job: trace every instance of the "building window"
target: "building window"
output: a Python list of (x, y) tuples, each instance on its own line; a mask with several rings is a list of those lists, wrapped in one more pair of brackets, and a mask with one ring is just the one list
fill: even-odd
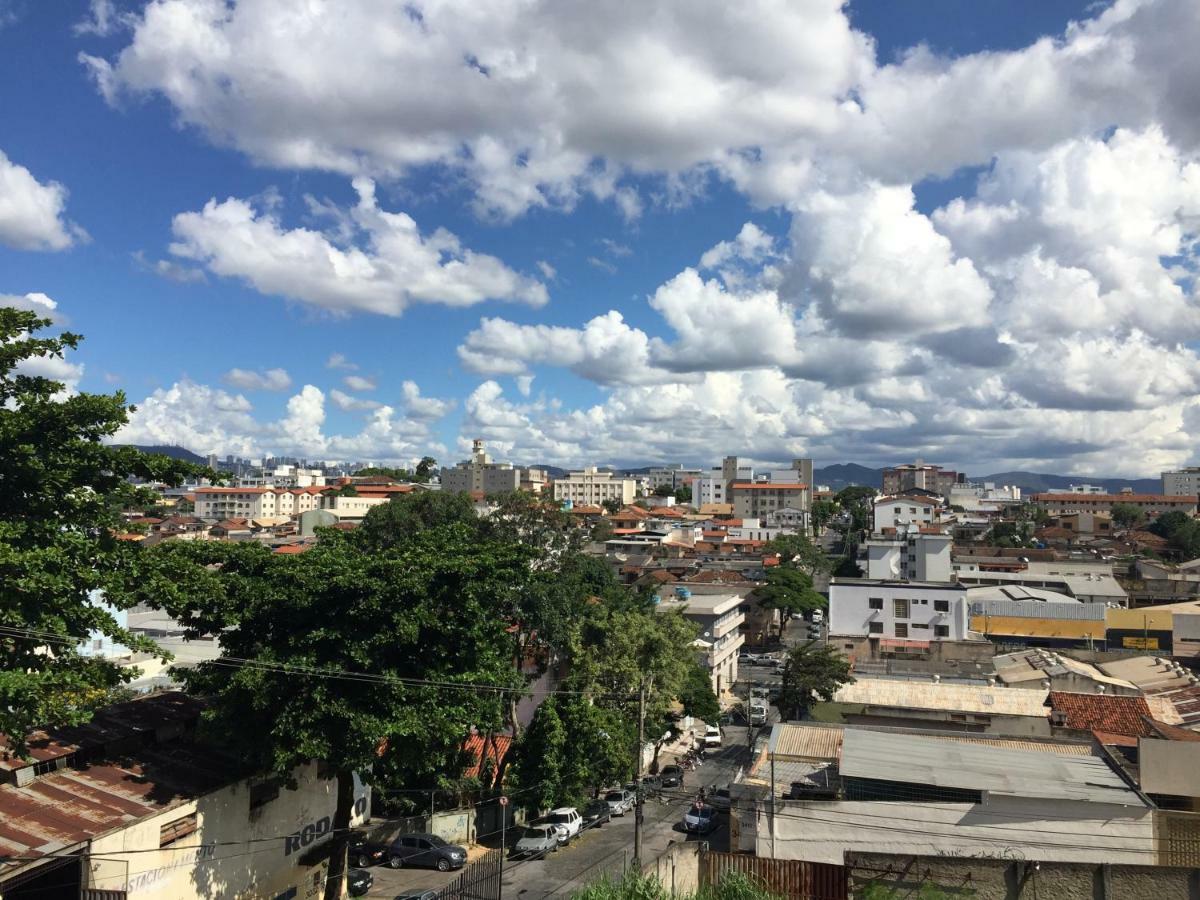
[(905, 619), (909, 617), (909, 601), (906, 599), (893, 599), (893, 617), (899, 619)]
[(908, 637), (908, 627), (907, 623), (896, 623), (894, 627), (895, 632), (895, 636), (899, 638), (904, 637)]
[(929, 626), (928, 624), (912, 623), (911, 627), (915, 630), (928, 630)]
[(883, 598), (873, 597), (868, 600), (869, 608), (873, 610), (883, 610)]
[(881, 634), (883, 630), (883, 622), (873, 621), (868, 623), (868, 634)]
[(193, 813), (160, 826), (160, 848), (165, 847), (179, 839), (197, 831), (197, 815)]
[(934, 608), (935, 612), (949, 612), (949, 600), (934, 600)]
[(949, 626), (941, 625), (934, 625), (934, 632), (936, 637), (949, 637)]

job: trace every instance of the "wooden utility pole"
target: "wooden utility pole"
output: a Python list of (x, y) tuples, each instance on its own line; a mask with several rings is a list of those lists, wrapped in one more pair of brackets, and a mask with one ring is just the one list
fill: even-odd
[(646, 693), (644, 678), (639, 689), (639, 708), (638, 741), (636, 752), (636, 786), (635, 793), (636, 799), (634, 833), (634, 864), (639, 875), (641, 870), (644, 789), (642, 783), (644, 749), (645, 743), (644, 737)]

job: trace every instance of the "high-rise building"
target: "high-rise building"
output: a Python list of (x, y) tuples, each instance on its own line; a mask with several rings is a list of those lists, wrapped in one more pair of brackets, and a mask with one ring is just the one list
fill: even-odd
[(1186, 467), (1181, 469), (1172, 471), (1165, 471), (1161, 473), (1162, 485), (1162, 494), (1175, 496), (1190, 495), (1200, 495), (1200, 467)]
[(940, 466), (925, 464), (920, 458), (912, 464), (906, 464), (884, 469), (882, 477), (882, 494), (893, 495), (907, 490), (918, 489), (929, 491), (948, 498), (953, 485), (966, 478), (959, 473), (944, 469)]
[(628, 505), (634, 500), (636, 487), (635, 479), (615, 477), (610, 471), (603, 471), (594, 466), (590, 466), (578, 471), (570, 472), (567, 477), (556, 479), (553, 484), (553, 499), (557, 501), (570, 501), (573, 505), (598, 506), (609, 500), (617, 500), (623, 505)]
[(521, 488), (522, 472), (510, 463), (495, 463), (484, 449), (484, 442), (477, 438), (473, 443), (472, 456), (453, 467), (443, 468), (441, 472), (442, 490), (452, 492), (482, 492), (488, 495), (515, 491)]

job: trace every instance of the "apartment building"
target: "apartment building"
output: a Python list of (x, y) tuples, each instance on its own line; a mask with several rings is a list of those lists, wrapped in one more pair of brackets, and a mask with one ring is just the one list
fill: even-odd
[(952, 580), (952, 567), (951, 552), (953, 538), (948, 534), (923, 532), (917, 529), (901, 529), (895, 536), (875, 535), (863, 544), (866, 555), (866, 574), (869, 579), (908, 580), (924, 582), (948, 582)]
[(964, 640), (969, 638), (969, 613), (966, 588), (955, 583), (836, 578), (831, 581), (829, 592), (829, 632), (831, 640), (839, 636), (867, 636), (887, 642), (898, 641)]
[(710, 672), (714, 692), (718, 694), (731, 689), (738, 676), (738, 652), (746, 640), (740, 629), (746, 618), (740, 608), (746, 599), (740, 594), (725, 592), (712, 594), (696, 592), (689, 586), (679, 585), (670, 595), (663, 591), (656, 609), (660, 612), (681, 609), (684, 617), (700, 626), (700, 634), (695, 643), (701, 664)]
[(942, 507), (940, 499), (936, 497), (926, 497), (913, 494), (904, 496), (885, 496), (875, 500), (873, 506), (873, 531), (877, 533), (890, 529), (905, 527), (918, 528), (922, 526), (931, 526), (941, 521)]
[(918, 459), (912, 464), (905, 464), (885, 469), (882, 476), (882, 493), (892, 495), (913, 489), (926, 490), (944, 497), (948, 497), (954, 485), (961, 480), (960, 474), (951, 470), (945, 470), (941, 466), (925, 464), (923, 460)]
[(1115, 504), (1125, 504), (1137, 508), (1149, 517), (1155, 517), (1169, 511), (1179, 511), (1195, 516), (1198, 508), (1198, 494), (1162, 495), (1127, 493), (1110, 494), (1075, 492), (1047, 492), (1033, 495), (1032, 502), (1052, 516), (1082, 512), (1109, 513)]
[(254, 519), (282, 516), (297, 516), (308, 510), (321, 508), (323, 493), (331, 489), (326, 487), (285, 488), (249, 487), (204, 487), (195, 489), (195, 516), (206, 521), (218, 521), (231, 518)]
[(569, 502), (573, 505), (602, 506), (606, 501), (617, 500), (623, 505), (631, 504), (635, 498), (636, 486), (634, 479), (614, 476), (612, 472), (601, 470), (594, 466), (590, 466), (578, 471), (571, 471), (566, 478), (556, 479), (553, 483), (553, 500), (561, 502)]
[(680, 463), (651, 468), (647, 475), (649, 488), (651, 492), (659, 488), (664, 487), (676, 490), (690, 484), (692, 480), (702, 475), (702, 470), (698, 468), (686, 468)]
[(811, 493), (809, 484), (802, 482), (783, 483), (777, 482), (756, 481), (754, 482), (733, 482), (728, 489), (728, 502), (732, 504), (735, 518), (746, 518), (765, 519), (784, 509), (795, 509), (806, 511), (811, 508)]
[(440, 475), (443, 490), (449, 492), (481, 492), (487, 495), (516, 491), (521, 488), (522, 471), (511, 464), (494, 462), (484, 448), (484, 442), (477, 438), (473, 443), (471, 457), (454, 466), (442, 469)]
[(1187, 467), (1172, 471), (1165, 471), (1161, 473), (1162, 493), (1169, 496), (1200, 495), (1200, 467)]

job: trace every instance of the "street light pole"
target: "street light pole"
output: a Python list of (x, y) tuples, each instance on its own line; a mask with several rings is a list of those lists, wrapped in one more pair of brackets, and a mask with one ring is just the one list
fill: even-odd
[(645, 741), (644, 739), (646, 694), (644, 678), (639, 689), (639, 709), (638, 742), (636, 753), (636, 764), (637, 782), (635, 788), (636, 803), (634, 829), (634, 862), (640, 875), (642, 856), (643, 796), (642, 771)]

